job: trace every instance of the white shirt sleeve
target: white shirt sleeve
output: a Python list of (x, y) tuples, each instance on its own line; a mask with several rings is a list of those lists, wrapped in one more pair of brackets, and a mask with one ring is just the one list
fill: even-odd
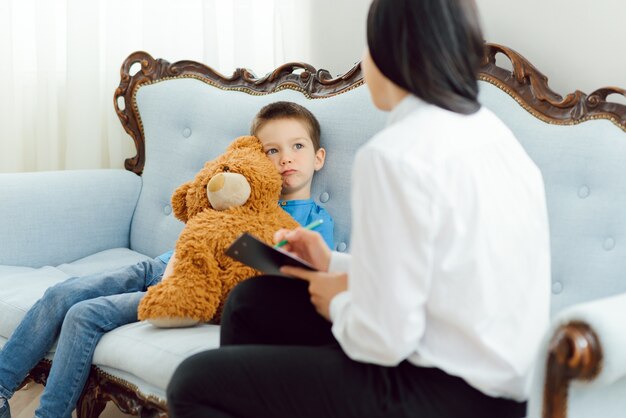
[(347, 253), (333, 252), (331, 254), (331, 259), (329, 267), (329, 272), (348, 272), (350, 264), (351, 258), (350, 254)]
[[(418, 341), (423, 334), (425, 321), (424, 306), (430, 284), (431, 255), (430, 228), (434, 222), (431, 202), (419, 185), (414, 173), (406, 172), (400, 163), (393, 161), (385, 161), (385, 155), (367, 146), (358, 153), (354, 163), (353, 179), (359, 179), (353, 183), (352, 198), (353, 217), (351, 261), (349, 272), (349, 291), (336, 296), (331, 303), (331, 317), (333, 321), (333, 333), (347, 355), (352, 359), (384, 365), (396, 365), (414, 352)], [(397, 251), (413, 254), (411, 257), (397, 257)]]

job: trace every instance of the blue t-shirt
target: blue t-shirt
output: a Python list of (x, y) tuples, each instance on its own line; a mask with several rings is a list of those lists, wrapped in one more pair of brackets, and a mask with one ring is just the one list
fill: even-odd
[(279, 205), (288, 213), (300, 224), (304, 226), (319, 219), (323, 220), (323, 223), (318, 227), (313, 230), (321, 234), (324, 240), (332, 250), (334, 246), (334, 241), (333, 237), (334, 231), (334, 221), (328, 212), (323, 208), (318, 205), (311, 199), (307, 199), (303, 200), (279, 200)]
[[(334, 244), (333, 236), (334, 232), (334, 221), (328, 212), (323, 208), (318, 205), (311, 199), (305, 199), (303, 200), (280, 200), (278, 204), (284, 210), (294, 218), (299, 224), (304, 226), (319, 219), (323, 220), (323, 224), (313, 230), (319, 232), (329, 247), (333, 250)], [(162, 261), (167, 264), (175, 251), (171, 250), (157, 257)]]

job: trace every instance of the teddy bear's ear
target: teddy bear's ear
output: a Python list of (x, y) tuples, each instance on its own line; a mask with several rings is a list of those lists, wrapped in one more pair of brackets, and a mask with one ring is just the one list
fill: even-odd
[(186, 200), (187, 193), (193, 183), (191, 181), (186, 183), (185, 183), (177, 188), (174, 193), (171, 200), (174, 214), (176, 218), (186, 223), (188, 219), (188, 210)]
[(260, 141), (257, 137), (253, 136), (241, 136), (233, 141), (227, 148), (227, 152), (229, 152), (237, 149), (246, 148), (250, 148), (262, 151), (263, 147)]

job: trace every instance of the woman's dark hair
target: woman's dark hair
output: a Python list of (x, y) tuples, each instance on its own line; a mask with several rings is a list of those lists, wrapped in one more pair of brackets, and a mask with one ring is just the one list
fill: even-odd
[(381, 72), (394, 83), (425, 101), (451, 111), (464, 114), (472, 114), (480, 108), (477, 98), (478, 93), (477, 74), (483, 52), (483, 39), (476, 7), (473, 0), (374, 0), (370, 6), (367, 24), (367, 38), (370, 54), (374, 62)]

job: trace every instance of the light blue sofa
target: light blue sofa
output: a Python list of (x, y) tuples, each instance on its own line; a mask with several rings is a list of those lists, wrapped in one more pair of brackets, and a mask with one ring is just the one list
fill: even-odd
[[(238, 70), (228, 79), (199, 63), (184, 61), (172, 64), (137, 51), (122, 64), (120, 87), (115, 91), (114, 104), (123, 126), (137, 145), (137, 155), (125, 161), (127, 170), (97, 170), (8, 174), (0, 174), (0, 347), (4, 344), (28, 308), (53, 284), (72, 276), (80, 276), (151, 258), (173, 247), (183, 225), (173, 217), (169, 198), (177, 186), (193, 177), (206, 161), (221, 153), (232, 139), (248, 132), (250, 120), (262, 105), (282, 99), (302, 103), (321, 120), (323, 145), (328, 149), (327, 163), (314, 182), (313, 197), (334, 215), (336, 251), (350, 251), (350, 164), (357, 148), (385, 125), (385, 115), (372, 106), (358, 66), (337, 79), (306, 64), (288, 64), (260, 79), (247, 70)], [(626, 410), (626, 333), (621, 329), (622, 317), (626, 316), (626, 236), (626, 106), (606, 102), (607, 93), (624, 93), (616, 89), (602, 89), (588, 96), (579, 92), (562, 100), (549, 89), (541, 73), (512, 50), (488, 44), (480, 78), (482, 102), (505, 121), (544, 173), (551, 226), (553, 271), (552, 298), (553, 326), (538, 357), (528, 416), (573, 417), (618, 417)], [(97, 417), (109, 399), (125, 412), (143, 416), (167, 416), (164, 390), (176, 366), (192, 353), (219, 346), (219, 326), (205, 325), (183, 329), (162, 330), (145, 323), (134, 323), (106, 334), (96, 349), (92, 373), (77, 409), (80, 417)], [(44, 383), (50, 362), (45, 360), (30, 373), (33, 380)], [(502, 53), (513, 62), (513, 73), (495, 65), (495, 53)], [(589, 382), (576, 380), (578, 376), (596, 377)]]

